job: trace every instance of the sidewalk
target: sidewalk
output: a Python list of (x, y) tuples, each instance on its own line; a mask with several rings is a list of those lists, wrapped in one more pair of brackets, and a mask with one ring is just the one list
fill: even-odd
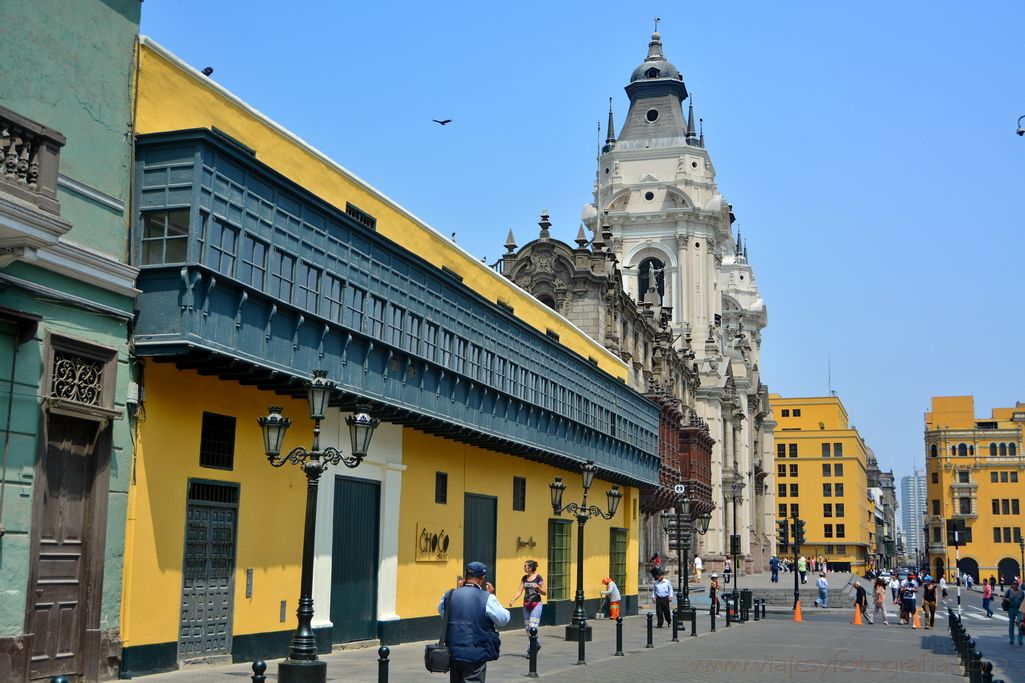
[[(708, 632), (708, 618), (699, 621), (698, 637), (682, 634), (679, 643), (671, 643), (671, 629), (654, 630), (654, 649), (645, 649), (646, 631), (644, 617), (624, 618), (624, 657), (615, 657), (615, 624), (606, 620), (591, 621), (595, 637), (586, 650), (587, 666), (577, 666), (577, 645), (563, 640), (564, 627), (544, 627), (538, 668), (539, 676), (571, 683), (609, 683), (634, 680), (700, 680), (704, 683), (732, 682), (757, 678), (760, 683), (831, 680), (840, 683), (862, 683), (882, 677), (914, 683), (963, 683), (948, 633), (941, 630), (928, 631), (879, 626), (853, 626), (847, 613), (831, 611), (809, 613), (802, 624), (773, 614), (768, 620), (725, 627), (724, 620), (718, 620), (716, 633)], [(325, 656), (329, 681), (355, 681), (371, 683), (378, 680), (378, 657), (376, 648), (342, 651)], [(522, 631), (503, 632), (502, 658), (489, 664), (487, 676), (490, 683), (521, 681), (528, 671), (527, 638)], [(241, 683), (249, 681), (251, 665), (242, 664), (223, 667), (207, 667), (138, 678), (149, 683)], [(389, 681), (448, 680), (443, 675), (431, 676), (423, 668), (423, 643), (397, 645), (390, 649)], [(267, 680), (276, 682), (277, 662), (268, 662)]]

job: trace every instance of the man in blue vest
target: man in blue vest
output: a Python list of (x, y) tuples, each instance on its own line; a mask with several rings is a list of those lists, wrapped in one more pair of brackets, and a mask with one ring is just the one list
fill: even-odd
[(511, 614), (496, 600), (494, 586), (486, 580), (487, 567), (482, 562), (471, 562), (465, 566), (464, 578), (459, 581), (456, 588), (445, 593), (438, 606), (439, 613), (444, 617), (448, 601), (449, 616), (446, 640), (451, 660), (450, 683), (484, 683), (487, 662), (498, 658), (501, 643), (496, 628), (508, 624)]

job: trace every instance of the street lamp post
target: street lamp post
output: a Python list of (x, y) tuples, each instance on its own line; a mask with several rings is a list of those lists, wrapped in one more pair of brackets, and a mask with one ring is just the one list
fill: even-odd
[(593, 461), (586, 461), (582, 466), (583, 497), (580, 504), (572, 503), (562, 505), (562, 499), (566, 486), (558, 476), (550, 486), (552, 507), (556, 516), (565, 511), (576, 516), (578, 527), (577, 552), (577, 584), (574, 609), (571, 623), (566, 628), (566, 641), (579, 641), (579, 629), (583, 628), (586, 640), (591, 640), (591, 628), (586, 623), (586, 614), (584, 610), (583, 564), (584, 556), (584, 527), (589, 518), (599, 516), (607, 520), (615, 515), (622, 497), (622, 493), (618, 486), (614, 486), (607, 492), (608, 513), (604, 512), (595, 505), (588, 506), (587, 497), (597, 469)]
[(677, 602), (674, 618), (678, 625), (690, 617), (691, 605), (689, 599), (689, 564), (688, 555), (694, 530), (702, 535), (706, 534), (711, 518), (711, 510), (695, 517), (692, 513), (689, 499), (684, 494), (684, 484), (677, 484), (674, 490), (680, 497), (674, 512), (664, 512), (661, 517), (663, 530), (670, 538), (671, 546), (675, 540), (678, 563), (678, 579)]
[(733, 523), (733, 534), (730, 539), (730, 550), (733, 557), (733, 596), (735, 608), (739, 611), (739, 580), (740, 568), (738, 564), (738, 555), (740, 551), (740, 536), (737, 521), (737, 502), (745, 485), (744, 481), (740, 479), (739, 474), (735, 472), (733, 480), (730, 487), (732, 503)]
[(1019, 578), (1025, 577), (1025, 538), (1019, 541), (1021, 553), (1021, 562), (1019, 566)]
[(307, 499), (304, 529), (300, 595), (297, 612), (298, 623), (291, 642), (288, 658), (279, 664), (278, 679), (280, 683), (324, 683), (326, 679), (326, 663), (318, 659), (315, 636), (311, 624), (314, 613), (312, 596), (314, 547), (319, 479), (328, 466), (341, 463), (350, 468), (356, 468), (366, 456), (373, 433), (380, 421), (368, 414), (369, 406), (359, 405), (354, 414), (346, 419), (351, 436), (351, 455), (345, 455), (334, 447), (320, 448), (320, 423), (325, 418), (329, 397), (336, 383), (328, 379), (326, 370), (315, 370), (307, 388), (310, 418), (314, 421), (312, 448), (296, 447), (282, 455), (281, 448), (285, 434), (292, 420), (282, 416), (282, 406), (270, 406), (268, 415), (257, 419), (263, 433), (265, 453), (272, 467), (280, 467), (289, 462), (300, 466), (307, 477)]

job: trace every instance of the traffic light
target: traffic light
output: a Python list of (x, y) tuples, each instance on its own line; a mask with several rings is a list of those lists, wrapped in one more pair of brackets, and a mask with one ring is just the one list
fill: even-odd
[(805, 521), (802, 519), (796, 519), (794, 523), (794, 530), (795, 544), (800, 545), (804, 545), (806, 540), (805, 535)]
[(785, 519), (776, 520), (777, 528), (777, 535), (778, 543), (785, 548), (789, 543), (789, 520)]

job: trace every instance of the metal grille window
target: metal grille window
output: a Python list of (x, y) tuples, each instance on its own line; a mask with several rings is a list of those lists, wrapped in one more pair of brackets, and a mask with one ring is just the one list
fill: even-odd
[(244, 283), (259, 289), (263, 289), (266, 270), (267, 246), (266, 244), (245, 234), (242, 241), (241, 258), (238, 270), (238, 278)]
[(779, 464), (777, 467), (777, 477), (786, 477), (787, 468), (786, 464)]
[(297, 280), (298, 288), (295, 304), (300, 307), (313, 313), (318, 313), (320, 281), (321, 271), (307, 262), (301, 261), (298, 268), (298, 276)]
[(104, 383), (104, 362), (78, 355), (62, 349), (55, 349), (53, 355), (50, 397), (96, 406), (100, 406), (105, 398), (102, 394)]
[(799, 497), (799, 485), (793, 482), (790, 486), (790, 497)]
[(525, 511), (526, 483), (526, 479), (523, 477), (513, 477), (512, 507), (514, 511)]
[(204, 467), (228, 470), (233, 469), (233, 463), (235, 443), (236, 421), (235, 417), (203, 412), (200, 451), (200, 465)]
[(444, 472), (436, 472), (435, 485), (435, 500), (436, 504), (447, 504), (447, 491), (448, 475)]
[(798, 464), (790, 464), (789, 469), (789, 473), (791, 477), (795, 477), (798, 476)]
[(344, 282), (335, 276), (328, 274), (326, 278), (324, 296), (325, 294), (326, 306), (325, 313), (330, 320), (334, 322), (341, 322), (344, 303)]
[(282, 251), (274, 249), (271, 254), (271, 296), (291, 303), (292, 290), (294, 282), (296, 258)]
[(376, 230), (376, 218), (354, 206), (350, 203), (346, 203), (346, 214), (372, 230)]
[(627, 530), (622, 528), (610, 528), (610, 555), (609, 576), (616, 582), (617, 586), (625, 586), (627, 577)]
[(571, 523), (567, 520), (549, 520), (548, 567), (548, 600), (563, 600), (568, 598), (569, 590), (571, 543)]
[(142, 236), (142, 265), (148, 265), (186, 262), (187, 257), (189, 230), (189, 209), (178, 209), (167, 211), (145, 213), (142, 218), (143, 225)]
[(787, 517), (787, 505), (784, 503), (780, 503), (778, 506), (778, 517), (783, 518)]

